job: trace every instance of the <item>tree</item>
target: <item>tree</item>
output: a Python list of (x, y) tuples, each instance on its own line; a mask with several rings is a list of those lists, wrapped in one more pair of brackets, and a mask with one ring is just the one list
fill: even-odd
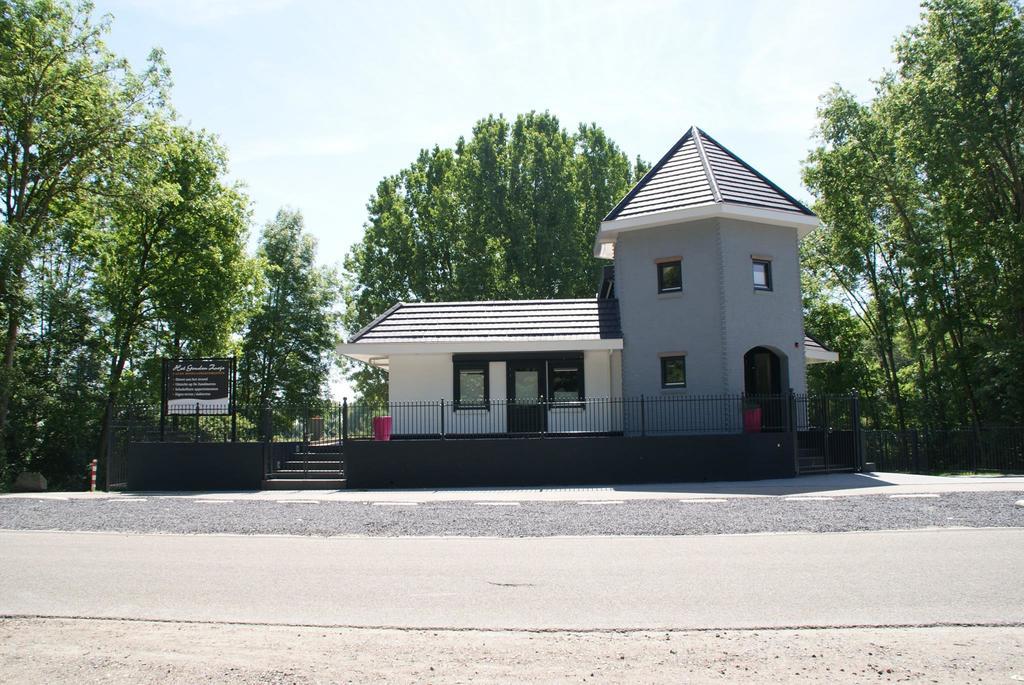
[(91, 260), (80, 239), (88, 226), (86, 213), (80, 213), (76, 219), (59, 228), (54, 239), (31, 265), (26, 276), (26, 315), (17, 350), (16, 367), (21, 370), (22, 380), (11, 400), (8, 437), (10, 455), (21, 467), (45, 473), (52, 488), (79, 487), (86, 462), (93, 457), (100, 421), (97, 409), (104, 399), (104, 344), (99, 332), (97, 306), (90, 286)]
[[(593, 240), (603, 217), (648, 168), (638, 157), (634, 165), (595, 123), (582, 125), (570, 135), (552, 114), (530, 112), (510, 121), (499, 115), (478, 120), (469, 139), (459, 139), (453, 148), (424, 149), (410, 166), (380, 182), (367, 207), (369, 215), (363, 239), (352, 248), (344, 263), (344, 328), (353, 333), (396, 302), (588, 297), (596, 292), (602, 262), (592, 256)], [(360, 364), (349, 367), (349, 376), (364, 399), (383, 399), (384, 377), (381, 371)]]
[(818, 273), (825, 287), (850, 306), (870, 336), (898, 427), (912, 419), (925, 425), (1011, 423), (1024, 421), (1024, 393), (1015, 379), (1024, 374), (1024, 152), (1024, 23), (1020, 6), (1005, 0), (937, 0), (926, 3), (921, 23), (902, 36), (896, 44), (897, 70), (884, 76), (871, 103), (861, 104), (839, 88), (827, 94), (819, 111), (819, 146), (808, 159), (804, 179), (819, 199), (815, 206), (829, 230), (806, 245), (805, 264)]
[[(106, 212), (89, 235), (91, 253), (95, 256), (94, 294), (107, 318), (102, 327), (108, 363), (105, 386), (109, 405), (117, 401), (126, 364), (143, 348), (152, 351), (145, 360), (154, 361), (160, 352), (170, 355), (224, 352), (245, 308), (247, 288), (254, 276), (245, 250), (248, 222), (248, 201), (237, 189), (227, 186), (221, 178), (226, 171), (226, 154), (208, 134), (154, 121), (144, 141), (133, 149), (118, 184), (111, 187), (112, 200), (104, 205)], [(139, 339), (148, 336), (145, 347)]]
[(262, 300), (247, 326), (242, 343), (240, 370), (241, 399), (247, 411), (262, 411), (273, 405), (284, 406), (294, 411), (301, 411), (325, 396), (330, 363), (336, 342), (337, 306), (339, 291), (336, 277), (330, 269), (317, 266), (315, 262), (316, 244), (314, 238), (305, 232), (303, 217), (298, 211), (281, 209), (262, 231), (258, 256), (261, 262), (264, 283)]
[(108, 173), (120, 153), (132, 143), (150, 111), (161, 106), (167, 76), (159, 51), (152, 54), (146, 71), (136, 75), (125, 61), (111, 54), (101, 39), (110, 24), (107, 19), (93, 25), (89, 3), (73, 7), (59, 0), (0, 0), (0, 247), (0, 309), (3, 319), (3, 362), (0, 371), (0, 473), (4, 464), (4, 447), (9, 404), (15, 381), (15, 362), (19, 334), (26, 312), (26, 271), (97, 177)]

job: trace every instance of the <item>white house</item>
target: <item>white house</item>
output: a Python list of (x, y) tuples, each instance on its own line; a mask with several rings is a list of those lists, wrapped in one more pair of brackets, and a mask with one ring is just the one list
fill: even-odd
[(591, 299), (483, 302), (397, 303), (339, 347), (340, 354), (387, 370), (395, 434), (462, 434), (630, 432), (638, 411), (645, 430), (684, 430), (695, 425), (720, 432), (742, 431), (742, 419), (731, 398), (806, 392), (805, 364), (837, 360), (837, 355), (804, 335), (797, 242), (819, 225), (811, 211), (697, 127), (688, 130), (602, 221), (594, 246), (595, 256), (611, 260), (597, 296)]

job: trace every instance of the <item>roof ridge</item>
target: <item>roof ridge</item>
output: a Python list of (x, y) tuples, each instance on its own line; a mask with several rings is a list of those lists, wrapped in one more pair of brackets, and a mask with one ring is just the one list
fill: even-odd
[(350, 337), (349, 342), (355, 342), (378, 324), (403, 306), (403, 302), (399, 301), (385, 310), (383, 313), (376, 317), (370, 322)]
[(711, 189), (715, 203), (722, 203), (723, 199), (709, 159), (703, 145), (703, 140), (704, 132), (695, 125), (692, 125), (691, 131), (705, 174)]
[(644, 176), (631, 189), (602, 220), (602, 224), (620, 219), (636, 219), (649, 215), (716, 206), (724, 212), (730, 207), (753, 207), (768, 211), (815, 217), (814, 212), (695, 124), (690, 127)]
[[(813, 212), (803, 204), (741, 158), (704, 131), (700, 129), (697, 129), (700, 135), (713, 144), (777, 192), (794, 205), (797, 209), (803, 213), (811, 216), (815, 216)], [(728, 202), (736, 204), (752, 204), (750, 203), (736, 202), (719, 199), (718, 202)], [(699, 146), (703, 151), (703, 145)]]
[(618, 215), (639, 191), (643, 189), (647, 183), (674, 155), (692, 134), (693, 130), (692, 128), (686, 131), (683, 135), (648, 171), (630, 190), (604, 218), (602, 221), (610, 221), (615, 219)]

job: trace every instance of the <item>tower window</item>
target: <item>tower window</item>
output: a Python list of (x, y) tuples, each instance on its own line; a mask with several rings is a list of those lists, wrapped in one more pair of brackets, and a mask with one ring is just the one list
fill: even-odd
[(674, 260), (661, 262), (657, 263), (658, 285), (658, 293), (682, 292), (681, 260)]
[(753, 279), (753, 285), (755, 290), (772, 291), (772, 286), (771, 262), (769, 260), (757, 259), (752, 259)]

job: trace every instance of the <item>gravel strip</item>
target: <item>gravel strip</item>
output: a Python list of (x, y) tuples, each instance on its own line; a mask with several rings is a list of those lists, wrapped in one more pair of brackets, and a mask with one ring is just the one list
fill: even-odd
[(667, 499), (631, 500), (612, 507), (588, 506), (580, 502), (521, 502), (519, 506), (479, 506), (474, 502), (428, 502), (413, 506), (374, 506), (369, 503), (323, 501), (318, 504), (256, 500), (227, 501), (213, 508), (201, 501), (152, 495), (129, 506), (115, 506), (108, 500), (62, 500), (0, 499), (0, 529), (126, 532), (130, 533), (348, 535), (387, 536), (478, 536), (523, 537), (607, 535), (671, 535), (726, 534), (802, 531), (831, 532), (948, 527), (1024, 527), (1024, 509), (1014, 505), (1024, 492), (947, 493), (938, 498), (894, 499), (884, 495), (839, 497), (832, 501), (786, 499), (779, 497), (742, 498), (704, 502)]

